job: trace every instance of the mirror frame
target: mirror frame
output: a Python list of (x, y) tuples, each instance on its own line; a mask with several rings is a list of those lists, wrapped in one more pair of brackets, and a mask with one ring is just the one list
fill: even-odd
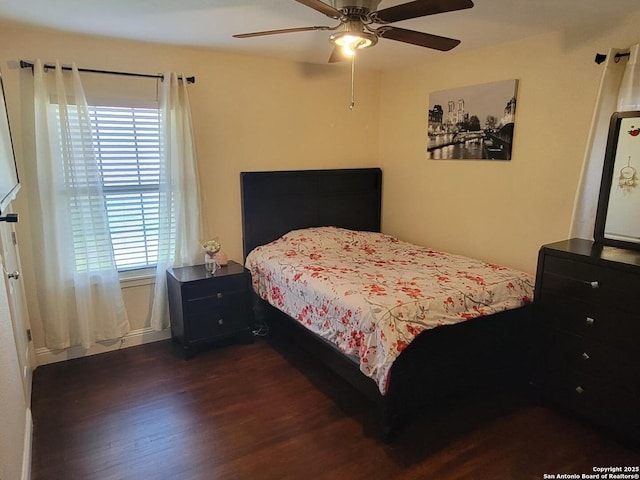
[[(637, 250), (640, 250), (640, 238), (636, 241), (628, 241), (610, 238), (605, 235), (605, 229), (609, 205), (611, 191), (614, 179), (614, 170), (619, 142), (620, 131), (623, 119), (632, 118), (638, 118), (638, 134), (640, 137), (640, 111), (628, 111), (624, 112), (616, 112), (611, 116), (603, 168), (595, 222), (594, 237), (596, 242), (605, 245)], [(640, 139), (638, 140), (639, 149), (637, 158), (640, 159)], [(638, 189), (637, 194), (640, 194), (640, 185), (633, 187)], [(638, 209), (638, 215), (640, 215), (640, 203)]]
[[(15, 153), (9, 119), (5, 93), (4, 84), (1, 72), (0, 75), (0, 109), (0, 175), (8, 175), (10, 182), (7, 186), (8, 191), (0, 191), (0, 215), (2, 215), (7, 207), (15, 198), (21, 186), (19, 178)], [(0, 186), (1, 190), (5, 186)]]

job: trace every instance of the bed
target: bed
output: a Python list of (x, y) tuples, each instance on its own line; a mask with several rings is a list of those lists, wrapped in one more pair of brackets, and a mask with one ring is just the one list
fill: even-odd
[(382, 438), (389, 440), (410, 417), (440, 400), (480, 386), (513, 384), (527, 379), (528, 340), (531, 317), (529, 304), (533, 294), (533, 278), (526, 274), (500, 266), (409, 244), (380, 232), (382, 173), (379, 168), (272, 172), (242, 172), (241, 177), (244, 255), (247, 268), (251, 271), (258, 314), (277, 330), (293, 337), (297, 343), (322, 359), (329, 367), (379, 405)]

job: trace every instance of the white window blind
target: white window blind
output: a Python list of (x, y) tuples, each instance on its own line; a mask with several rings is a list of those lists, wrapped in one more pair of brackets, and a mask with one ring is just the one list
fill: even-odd
[(157, 263), (158, 243), (158, 227), (160, 160), (160, 129), (158, 109), (148, 108), (89, 106), (93, 133), (94, 147), (101, 174), (109, 227), (116, 265), (119, 271), (153, 266)]

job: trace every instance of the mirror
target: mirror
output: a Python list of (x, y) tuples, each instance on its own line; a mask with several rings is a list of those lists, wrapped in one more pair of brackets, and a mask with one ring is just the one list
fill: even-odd
[(615, 112), (611, 118), (605, 156), (595, 227), (594, 237), (597, 242), (607, 245), (636, 249), (640, 249), (640, 186), (639, 182), (640, 166), (640, 111)]
[(18, 178), (13, 146), (9, 124), (2, 80), (0, 75), (0, 90), (2, 90), (2, 95), (0, 99), (0, 216), (7, 206), (15, 197), (20, 186)]

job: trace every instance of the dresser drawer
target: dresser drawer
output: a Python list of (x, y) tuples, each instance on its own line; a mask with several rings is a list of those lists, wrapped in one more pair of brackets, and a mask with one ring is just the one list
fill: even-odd
[(640, 396), (632, 394), (620, 389), (603, 379), (592, 377), (576, 372), (567, 372), (563, 370), (556, 370), (554, 374), (546, 376), (541, 386), (541, 392), (544, 398), (554, 403), (564, 406), (613, 429), (630, 438), (640, 439)]
[(536, 317), (543, 329), (550, 328), (578, 335), (582, 337), (619, 348), (638, 351), (638, 339), (640, 339), (640, 315), (629, 313), (592, 303), (567, 298), (554, 294), (543, 295), (536, 305)]
[(549, 329), (545, 333), (542, 338), (545, 355), (536, 360), (542, 371), (542, 376), (551, 375), (558, 369), (566, 371), (575, 372), (591, 377), (601, 378), (621, 389), (633, 394), (640, 396), (640, 378), (637, 374), (640, 370), (640, 356), (637, 349), (629, 350), (611, 348), (594, 341), (590, 341), (580, 337)]
[(636, 297), (640, 291), (640, 279), (637, 274), (630, 273), (625, 271), (547, 255), (544, 261), (544, 270), (542, 274), (542, 290), (539, 295), (543, 298), (550, 293), (568, 298), (591, 302), (629, 312), (635, 312), (637, 308)]

